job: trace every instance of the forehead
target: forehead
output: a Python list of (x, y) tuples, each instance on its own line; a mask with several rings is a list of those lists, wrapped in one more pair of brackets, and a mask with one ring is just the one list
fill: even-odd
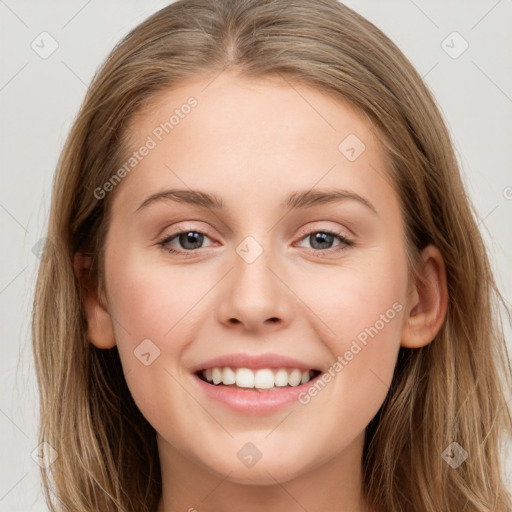
[(215, 191), (242, 205), (244, 201), (262, 204), (275, 194), (277, 200), (291, 189), (336, 186), (356, 187), (361, 191), (385, 187), (392, 193), (384, 166), (383, 149), (375, 134), (371, 121), (360, 111), (342, 99), (307, 85), (294, 83), (279, 77), (252, 80), (229, 73), (222, 73), (218, 76), (192, 80), (155, 95), (129, 124), (128, 139), (131, 150), (136, 151), (146, 145), (152, 148), (137, 163), (116, 192), (125, 204), (135, 205), (136, 201), (167, 186)]
[[(339, 96), (302, 83), (295, 83), (279, 76), (263, 77), (256, 80), (226, 72), (218, 76), (191, 80), (171, 89), (161, 91), (149, 99), (130, 124), (128, 130), (132, 143), (142, 142), (149, 133), (159, 140), (159, 127), (170, 121), (172, 126), (161, 133), (164, 142), (173, 143), (170, 139), (179, 137), (180, 132), (186, 131), (188, 125), (193, 125), (196, 142), (210, 142), (217, 147), (231, 146), (238, 140), (244, 140), (244, 148), (251, 149), (249, 136), (256, 146), (262, 142), (275, 147), (288, 143), (308, 142), (305, 148), (320, 143), (323, 147), (330, 145), (336, 148), (341, 136), (352, 130), (364, 138), (372, 135), (373, 124), (364, 113)], [(226, 140), (223, 135), (230, 133), (232, 139)], [(189, 102), (194, 102), (196, 106), (189, 108)]]

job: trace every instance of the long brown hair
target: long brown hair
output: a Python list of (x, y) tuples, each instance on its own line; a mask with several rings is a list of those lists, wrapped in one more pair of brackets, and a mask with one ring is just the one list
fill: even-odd
[[(378, 28), (336, 0), (180, 0), (157, 12), (129, 33), (112, 52), (94, 78), (63, 149), (55, 175), (47, 239), (38, 274), (32, 320), (33, 346), (40, 396), (40, 441), (49, 443), (59, 456), (41, 475), (50, 511), (155, 512), (161, 492), (161, 478), (155, 431), (139, 411), (127, 387), (116, 347), (101, 351), (88, 342), (80, 285), (73, 269), (73, 256), (79, 250), (94, 256), (90, 275), (103, 290), (103, 250), (115, 190), (98, 200), (93, 191), (110, 179), (128, 155), (127, 125), (155, 94), (196, 76), (215, 76), (229, 68), (251, 79), (277, 74), (291, 82), (306, 84), (350, 102), (371, 120), (386, 151), (390, 177), (400, 198), (410, 253), (415, 255), (430, 242), (439, 248), (446, 264), (449, 300), (447, 318), (433, 342), (420, 349), (401, 348), (391, 387), (381, 409), (368, 426), (363, 454), (364, 488), (368, 503), (387, 511), (510, 511), (512, 506), (500, 465), (501, 435), (512, 433), (512, 421), (503, 388), (511, 385), (512, 373), (502, 329), (500, 308), (506, 306), (495, 283), (472, 205), (464, 189), (449, 134), (433, 97), (406, 57)], [(441, 455), (455, 441), (467, 452), (467, 460), (453, 469)]]

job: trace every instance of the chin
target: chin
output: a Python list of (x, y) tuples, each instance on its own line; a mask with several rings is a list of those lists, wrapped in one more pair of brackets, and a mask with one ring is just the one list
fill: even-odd
[(296, 456), (295, 461), (290, 461), (289, 465), (284, 465), (282, 460), (277, 460), (264, 462), (262, 457), (253, 467), (245, 467), (237, 459), (234, 468), (232, 463), (229, 467), (224, 467), (223, 463), (221, 468), (211, 468), (218, 474), (230, 482), (238, 484), (268, 486), (286, 482), (295, 478), (305, 469), (303, 468), (297, 468)]

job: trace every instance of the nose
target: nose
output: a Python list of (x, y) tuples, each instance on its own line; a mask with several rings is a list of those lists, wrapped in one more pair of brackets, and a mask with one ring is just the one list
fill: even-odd
[(217, 311), (218, 320), (227, 327), (250, 331), (264, 331), (281, 329), (290, 324), (297, 308), (296, 300), (287, 283), (289, 277), (283, 267), (270, 257), (270, 251), (264, 250), (257, 259), (251, 262), (236, 254), (234, 258), (234, 267), (224, 280)]

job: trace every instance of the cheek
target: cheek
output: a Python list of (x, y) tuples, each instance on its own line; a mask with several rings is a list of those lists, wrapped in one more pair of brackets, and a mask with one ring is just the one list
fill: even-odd
[[(191, 282), (190, 275), (182, 269), (166, 270), (127, 254), (124, 258), (113, 261), (109, 269), (108, 293), (110, 314), (112, 319), (116, 341), (127, 384), (135, 401), (140, 409), (147, 418), (157, 418), (163, 401), (169, 401), (169, 406), (180, 404), (182, 390), (172, 377), (181, 378), (176, 372), (176, 361), (180, 361), (188, 339), (185, 331), (189, 329), (194, 316), (194, 307), (202, 295), (197, 292), (201, 289), (201, 283)], [(159, 393), (164, 389), (172, 391), (164, 397)]]
[(401, 330), (401, 319), (400, 310), (404, 309), (405, 296), (407, 288), (407, 268), (405, 254), (395, 253), (389, 248), (369, 250), (362, 256), (355, 253), (335, 266), (328, 267), (320, 271), (306, 274), (301, 278), (295, 280), (294, 288), (297, 293), (317, 316), (323, 325), (323, 329), (332, 346), (337, 352), (344, 351), (346, 344), (362, 333), (360, 337), (364, 342), (364, 330), (377, 324), (378, 331), (382, 331), (383, 338), (394, 338)]
[(180, 267), (172, 268), (161, 263), (137, 258), (135, 254), (112, 266), (109, 283), (109, 296), (112, 300), (113, 309), (109, 309), (116, 321), (116, 339), (120, 345), (130, 345), (132, 349), (145, 338), (153, 339), (156, 343), (161, 344), (174, 337), (176, 331), (180, 329), (180, 321), (191, 312), (200, 297), (201, 283), (193, 281), (193, 275)]

